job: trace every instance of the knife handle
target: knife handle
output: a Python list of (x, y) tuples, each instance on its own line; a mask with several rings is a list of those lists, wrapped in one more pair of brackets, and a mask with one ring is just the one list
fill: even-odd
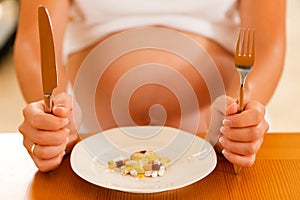
[(46, 113), (52, 113), (52, 94), (45, 94), (44, 96), (45, 110)]

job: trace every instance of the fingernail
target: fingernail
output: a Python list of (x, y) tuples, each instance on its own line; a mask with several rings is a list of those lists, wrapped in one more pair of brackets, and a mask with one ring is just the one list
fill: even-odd
[(220, 128), (220, 131), (223, 135), (225, 132), (225, 127), (223, 126)]
[(235, 103), (230, 104), (227, 108), (228, 110), (231, 109), (236, 108), (237, 107), (237, 103), (233, 102)]
[(227, 150), (223, 149), (222, 152), (222, 153), (225, 157), (229, 155), (229, 152)]
[(56, 105), (52, 108), (54, 109), (58, 109), (59, 107), (59, 109), (64, 111), (65, 110), (66, 110), (65, 106), (60, 105)]
[(225, 141), (224, 137), (221, 137), (220, 136), (219, 141), (222, 145), (223, 147), (225, 145)]
[(225, 153), (225, 150), (224, 148), (221, 152), (224, 156)]
[(70, 140), (70, 138), (68, 136), (66, 139), (66, 144), (68, 144)]
[(232, 122), (230, 121), (232, 120), (226, 119), (223, 120), (223, 125), (227, 126), (231, 126)]
[(70, 129), (69, 128), (65, 128), (65, 131), (69, 134), (70, 133)]
[(69, 119), (68, 118), (64, 118), (63, 121), (64, 126), (67, 126), (65, 125), (69, 124)]

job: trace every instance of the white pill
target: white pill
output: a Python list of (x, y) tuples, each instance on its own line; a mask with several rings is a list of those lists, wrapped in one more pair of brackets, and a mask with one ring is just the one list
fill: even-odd
[(152, 171), (152, 175), (151, 173), (152, 177), (154, 177), (154, 178), (158, 176), (158, 171)]
[(145, 176), (148, 177), (152, 176), (152, 172), (150, 171), (145, 171)]
[(134, 169), (130, 171), (130, 174), (133, 176), (137, 176), (137, 171)]

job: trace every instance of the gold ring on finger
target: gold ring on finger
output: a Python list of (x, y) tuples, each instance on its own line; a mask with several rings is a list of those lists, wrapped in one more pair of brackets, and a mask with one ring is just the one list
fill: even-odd
[(37, 144), (35, 142), (31, 147), (30, 152), (31, 150), (32, 155), (34, 155), (34, 151)]

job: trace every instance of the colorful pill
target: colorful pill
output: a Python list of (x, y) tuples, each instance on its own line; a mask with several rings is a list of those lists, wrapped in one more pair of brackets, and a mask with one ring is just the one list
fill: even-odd
[(157, 171), (160, 169), (160, 165), (156, 164), (152, 164), (152, 170)]
[(120, 167), (124, 165), (124, 164), (123, 160), (118, 161), (116, 163), (116, 167), (120, 168)]
[(115, 169), (117, 166), (116, 162), (112, 161), (108, 161), (108, 168), (111, 169)]
[(108, 162), (108, 168), (111, 169), (119, 168), (122, 175), (126, 175), (129, 174), (136, 177), (140, 178), (147, 177), (152, 177), (163, 176), (165, 172), (166, 168), (166, 166), (170, 163), (170, 159), (166, 157), (160, 157), (152, 150), (148, 151), (144, 150), (137, 152), (131, 154), (130, 159), (119, 160), (115, 162), (113, 160)]

